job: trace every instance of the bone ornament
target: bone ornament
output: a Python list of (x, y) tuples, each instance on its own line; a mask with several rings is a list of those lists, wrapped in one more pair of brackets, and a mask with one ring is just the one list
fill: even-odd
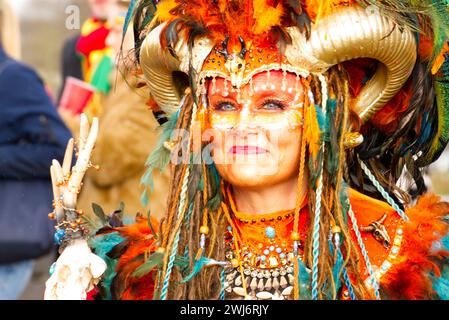
[(105, 261), (91, 252), (86, 240), (76, 240), (64, 250), (56, 263), (56, 266), (53, 273), (46, 283), (46, 288), (44, 298), (46, 300), (86, 300), (88, 291), (89, 293), (100, 280), (107, 267)]

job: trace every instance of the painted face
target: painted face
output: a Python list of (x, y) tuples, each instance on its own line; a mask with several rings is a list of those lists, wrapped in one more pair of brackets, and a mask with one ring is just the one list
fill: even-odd
[(299, 79), (296, 75), (280, 71), (259, 73), (253, 78), (252, 82), (241, 88), (238, 92), (231, 90), (230, 83), (221, 79), (211, 80), (208, 85), (208, 96), (207, 124), (212, 136), (212, 148), (213, 160), (221, 176), (232, 185), (240, 187), (263, 187), (289, 180), (298, 173), (302, 132), (303, 90)]

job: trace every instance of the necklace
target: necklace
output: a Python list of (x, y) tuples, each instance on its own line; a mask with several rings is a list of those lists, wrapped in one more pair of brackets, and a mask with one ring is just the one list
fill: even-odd
[[(287, 299), (292, 294), (294, 283), (294, 269), (293, 264), (295, 257), (293, 253), (293, 246), (290, 240), (290, 236), (293, 230), (295, 214), (295, 209), (256, 216), (238, 211), (229, 191), (228, 197), (232, 213), (233, 226), (228, 226), (225, 234), (226, 254), (227, 260), (231, 262), (232, 267), (226, 271), (225, 288), (227, 294), (235, 297), (266, 300), (267, 299), (282, 300)], [(300, 214), (301, 243), (305, 242), (306, 236), (305, 227), (307, 223), (307, 214)], [(300, 245), (300, 258), (303, 250)], [(305, 211), (305, 202), (302, 207)]]

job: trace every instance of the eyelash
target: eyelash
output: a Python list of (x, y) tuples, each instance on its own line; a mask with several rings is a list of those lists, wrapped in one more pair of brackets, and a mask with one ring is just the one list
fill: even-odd
[(281, 110), (285, 110), (287, 108), (286, 104), (278, 100), (274, 99), (268, 99), (263, 102), (262, 107), (263, 107), (269, 104), (273, 104), (279, 106)]
[[(286, 104), (278, 100), (274, 99), (268, 99), (264, 101), (258, 109), (262, 109), (265, 106), (269, 104), (274, 104), (278, 106), (281, 110), (285, 110), (287, 108)], [(227, 101), (220, 101), (215, 105), (214, 109), (218, 111), (230, 111), (228, 110), (221, 110), (221, 107), (225, 105), (232, 105), (235, 109), (239, 109), (238, 108), (233, 102)]]

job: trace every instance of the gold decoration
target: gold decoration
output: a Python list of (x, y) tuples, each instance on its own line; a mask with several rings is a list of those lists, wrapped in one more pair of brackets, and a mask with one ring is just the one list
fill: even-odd
[(363, 135), (357, 132), (351, 132), (346, 134), (344, 138), (344, 145), (346, 149), (352, 149), (357, 147), (363, 143), (364, 139)]
[[(385, 16), (371, 14), (364, 9), (356, 6), (345, 7), (322, 19), (312, 26), (310, 40), (296, 27), (291, 27), (287, 29), (293, 43), (286, 47), (287, 63), (282, 65), (278, 63), (278, 68), (293, 66), (306, 73), (322, 74), (334, 66), (343, 62), (359, 58), (371, 58), (379, 61), (380, 65), (376, 73), (367, 83), (355, 101), (354, 108), (364, 123), (384, 106), (402, 87), (411, 74), (417, 58), (415, 35), (410, 29), (397, 27), (393, 20)], [(167, 50), (162, 50), (160, 44), (161, 33), (166, 24), (162, 24), (152, 30), (142, 45), (141, 54), (142, 69), (148, 81), (151, 94), (162, 110), (170, 114), (177, 111), (181, 100), (173, 79), (173, 73), (177, 71), (188, 73), (189, 60), (192, 60), (193, 67), (197, 73), (201, 73), (203, 64), (215, 45), (206, 37), (196, 39), (191, 54), (182, 36), (174, 48), (178, 59), (174, 58)], [(238, 76), (239, 69), (239, 59), (229, 62), (228, 67), (231, 74), (227, 77)]]

